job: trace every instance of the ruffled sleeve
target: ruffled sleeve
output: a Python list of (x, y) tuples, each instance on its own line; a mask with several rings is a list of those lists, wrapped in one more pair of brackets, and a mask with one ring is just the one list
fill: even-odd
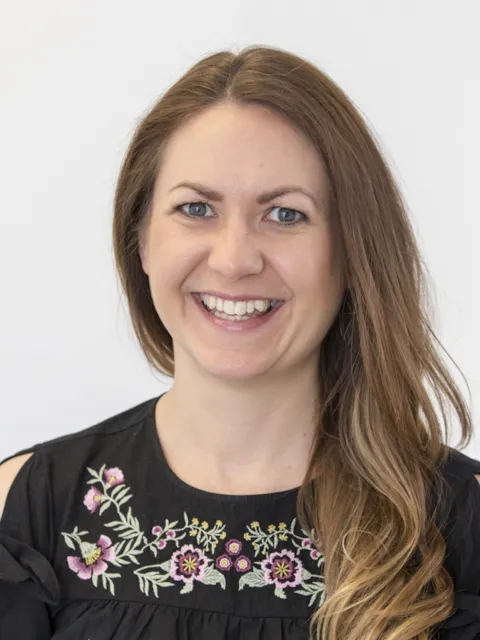
[(474, 474), (480, 474), (480, 462), (457, 452), (455, 457), (462, 460), (462, 469), (452, 481), (454, 488), (454, 494), (446, 531), (446, 551), (444, 565), (452, 577), (455, 589), (454, 596), (455, 612), (439, 626), (438, 640), (480, 640), (480, 484)]
[(10, 489), (0, 523), (0, 638), (20, 638), (24, 640), (50, 640), (52, 635), (49, 612), (49, 606), (58, 602), (60, 591), (59, 584), (50, 561), (52, 550), (51, 526), (52, 518), (52, 496), (47, 467), (41, 451), (35, 451), (33, 455), (21, 468)]

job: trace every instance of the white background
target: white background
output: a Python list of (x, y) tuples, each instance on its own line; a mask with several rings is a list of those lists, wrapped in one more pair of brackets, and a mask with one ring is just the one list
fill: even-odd
[[(167, 381), (150, 370), (135, 341), (114, 272), (111, 233), (113, 191), (120, 163), (136, 123), (167, 87), (200, 58), (221, 48), (238, 49), (251, 43), (278, 46), (310, 59), (328, 74), (348, 93), (380, 139), (407, 199), (417, 236), (432, 277), (437, 308), (434, 328), (448, 352), (464, 372), (473, 394), (469, 402), (477, 432), (466, 453), (479, 459), (480, 338), (478, 333), (480, 260), (478, 249), (480, 222), (478, 184), (480, 136), (479, 46), (480, 4), (477, 0), (325, 1), (243, 0), (187, 2), (104, 0), (1, 0), (0, 5), (0, 409), (0, 459), (32, 444), (87, 427), (165, 390)], [(466, 394), (466, 385), (449, 359), (446, 363)], [(459, 434), (455, 428), (449, 444), (456, 446)]]

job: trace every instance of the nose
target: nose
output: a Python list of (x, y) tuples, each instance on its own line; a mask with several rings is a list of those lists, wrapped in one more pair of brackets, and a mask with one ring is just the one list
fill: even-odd
[(258, 240), (255, 236), (255, 232), (248, 228), (246, 221), (240, 216), (232, 216), (214, 233), (208, 260), (209, 267), (227, 279), (237, 280), (245, 276), (257, 274), (263, 270), (263, 259), (258, 244)]

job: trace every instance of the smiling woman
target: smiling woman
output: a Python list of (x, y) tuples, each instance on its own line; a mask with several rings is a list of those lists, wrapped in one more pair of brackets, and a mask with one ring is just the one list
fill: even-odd
[[(172, 378), (171, 390), (74, 434), (30, 447), (0, 465), (0, 493), (6, 505), (0, 525), (0, 637), (27, 640), (112, 640), (120, 638), (291, 640), (474, 640), (480, 636), (480, 462), (447, 445), (449, 408), (458, 416), (464, 446), (472, 436), (470, 411), (442, 360), (426, 309), (425, 270), (399, 189), (366, 124), (342, 90), (313, 64), (283, 50), (250, 46), (238, 54), (223, 51), (200, 60), (164, 94), (138, 125), (123, 161), (115, 193), (113, 234), (116, 263), (138, 341), (151, 366)], [(428, 386), (433, 390), (440, 410), (433, 404)]]

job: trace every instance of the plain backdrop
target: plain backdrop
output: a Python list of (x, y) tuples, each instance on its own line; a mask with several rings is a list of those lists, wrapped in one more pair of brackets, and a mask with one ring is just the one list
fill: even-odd
[[(221, 48), (236, 49), (252, 44), (274, 45), (306, 57), (328, 73), (350, 96), (377, 135), (406, 197), (417, 237), (433, 279), (436, 312), (434, 330), (468, 381), (472, 397), (454, 364), (443, 356), (473, 412), (476, 435), (465, 452), (480, 459), (479, 410), (480, 387), (479, 288), (479, 123), (480, 3), (476, 0), (349, 0), (322, 1), (212, 0), (181, 2), (106, 0), (1, 0), (0, 5), (0, 430), (0, 459), (32, 444), (83, 429), (160, 393), (169, 381), (151, 371), (134, 338), (114, 269), (111, 236), (113, 190), (123, 155), (135, 125), (167, 87), (200, 58)], [(449, 444), (456, 446), (459, 432), (454, 428)]]

